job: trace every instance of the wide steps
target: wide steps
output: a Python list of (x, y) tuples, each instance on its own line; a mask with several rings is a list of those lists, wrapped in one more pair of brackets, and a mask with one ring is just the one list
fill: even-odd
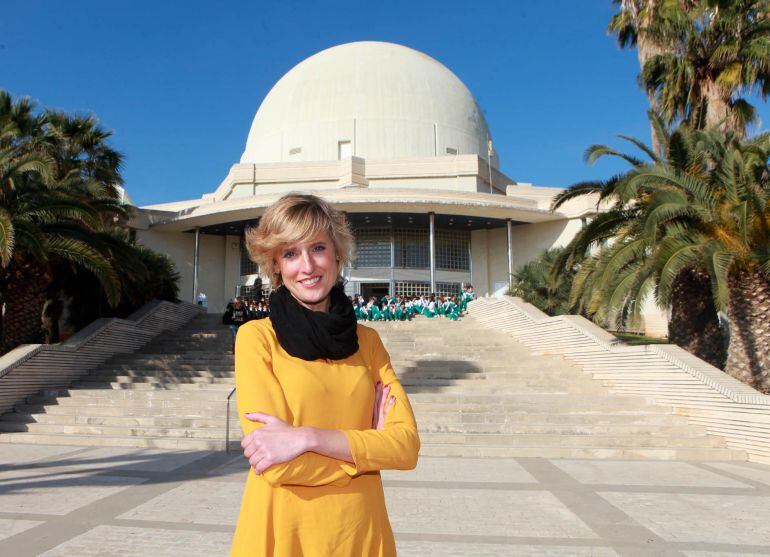
[(741, 450), (717, 448), (646, 448), (633, 445), (626, 447), (510, 447), (447, 445), (428, 445), (421, 448), (420, 454), (424, 456), (458, 457), (469, 458), (538, 458), (561, 459), (607, 459), (640, 460), (733, 461), (745, 461), (747, 454)]
[[(770, 418), (770, 399), (724, 377), (721, 372), (672, 346), (627, 346), (589, 324), (574, 317), (549, 318), (537, 310), (517, 299), (485, 300), (473, 305), (471, 312), (476, 319), (512, 336), (537, 352), (557, 352), (595, 379), (601, 381), (611, 393), (642, 396), (658, 404), (666, 404), (677, 414), (688, 417), (691, 423), (705, 428), (710, 434), (722, 437), (729, 447), (743, 451), (751, 461), (770, 462), (770, 433), (766, 426)], [(575, 347), (567, 349), (562, 346), (552, 351), (560, 343), (559, 336), (575, 341)], [(495, 321), (495, 316), (502, 316), (500, 326)]]
[(625, 436), (577, 434), (514, 434), (498, 433), (482, 434), (442, 433), (426, 433), (421, 435), (421, 441), (427, 445), (440, 444), (444, 445), (455, 444), (466, 446), (482, 445), (487, 446), (520, 447), (597, 447), (595, 448), (633, 446), (643, 448), (696, 448), (700, 447), (709, 448), (720, 448), (726, 446), (723, 438), (712, 436), (690, 436), (684, 437), (644, 436), (638, 437), (634, 435)]
[[(635, 459), (709, 461), (746, 460), (746, 453), (739, 450), (716, 448), (683, 448), (671, 449), (628, 447), (505, 447), (449, 445), (423, 445), (419, 453), (424, 456), (489, 457), (510, 458), (521, 457), (604, 459)], [(224, 450), (224, 440), (208, 440), (185, 438), (159, 437), (118, 437), (23, 433), (5, 433), (0, 436), (0, 442), (87, 446), (102, 446), (148, 448), (176, 450)], [(233, 452), (240, 452), (239, 441), (231, 441), (230, 447)]]
[[(207, 440), (205, 439), (162, 437), (124, 436), (84, 435), (68, 435), (44, 433), (16, 432), (0, 433), (0, 443), (22, 443), (56, 445), (120, 447), (175, 450), (216, 451), (225, 450), (225, 438)], [(230, 446), (232, 451), (241, 451), (239, 441), (233, 441)], [(239, 439), (239, 434), (233, 436)]]
[[(528, 342), (517, 343), (505, 332), (492, 330), (469, 318), (453, 324), (441, 320), (375, 324), (414, 408), (422, 443), (422, 454), (441, 456), (528, 456), (576, 458), (686, 458), (692, 460), (725, 460), (746, 458), (741, 447), (728, 446), (704, 424), (692, 425), (688, 416), (673, 412), (671, 407), (651, 402), (673, 397), (683, 381), (657, 358), (643, 356), (639, 375), (633, 375), (628, 353), (609, 364), (582, 341), (577, 342), (572, 333), (560, 336), (555, 328), (545, 332), (522, 329)], [(230, 333), (213, 320), (177, 331), (150, 344), (142, 353), (115, 357), (71, 387), (63, 387), (30, 397), (0, 422), (0, 442), (72, 444), (195, 450), (223, 450), (228, 397), (234, 386), (234, 361)], [(230, 401), (230, 432), (233, 449), (239, 451), (240, 428), (236, 394)], [(572, 363), (560, 354), (573, 353), (577, 347), (586, 347), (586, 362)], [(706, 392), (701, 392), (696, 404), (720, 404)], [(507, 326), (521, 328), (523, 323), (510, 321)], [(595, 366), (588, 374), (579, 365)], [(553, 356), (539, 356), (536, 352), (555, 352)]]
[[(664, 426), (685, 426), (689, 423), (687, 417), (674, 414), (652, 413), (648, 412), (608, 413), (589, 412), (583, 413), (563, 413), (522, 411), (506, 413), (478, 412), (433, 412), (416, 409), (415, 414), (418, 425), (427, 424), (447, 425), (464, 424), (483, 424), (546, 425), (550, 424), (583, 426), (588, 425), (606, 426), (615, 424), (620, 425), (646, 425), (656, 428)], [(26, 420), (30, 416), (39, 421), (45, 421), (52, 416), (62, 416), (65, 421), (70, 420), (76, 421), (87, 420), (91, 417), (124, 417), (142, 423), (151, 424), (155, 418), (169, 418), (173, 420), (196, 420), (200, 419), (225, 420), (227, 407), (225, 403), (218, 401), (213, 404), (193, 406), (187, 408), (186, 416), (180, 417), (179, 409), (174, 407), (152, 406), (150, 411), (146, 405), (129, 406), (125, 405), (110, 406), (100, 405), (21, 404), (16, 406), (16, 412), (5, 417), (9, 420)], [(238, 417), (236, 405), (231, 401), (230, 410), (231, 419)]]
[[(534, 435), (590, 435), (617, 436), (646, 435), (656, 437), (701, 437), (706, 434), (705, 428), (698, 428), (687, 425), (674, 426), (670, 425), (598, 424), (544, 424), (502, 423), (436, 423), (422, 418), (418, 423), (420, 432), (434, 433), (489, 434), (495, 433), (517, 435), (521, 434)], [(167, 416), (121, 415), (106, 416), (98, 415), (39, 414), (35, 415), (18, 413), (8, 418), (8, 423), (27, 424), (39, 424), (73, 426), (105, 426), (121, 428), (185, 428), (196, 429), (217, 428), (223, 436), (226, 420), (224, 415), (216, 417), (190, 417), (182, 418), (172, 415)], [(231, 427), (238, 428), (237, 414), (233, 413), (231, 417)], [(12, 431), (26, 431), (22, 427)]]
[[(422, 443), (426, 446), (437, 445), (449, 445), (497, 447), (552, 447), (597, 448), (633, 447), (646, 448), (725, 448), (725, 440), (718, 437), (700, 437), (630, 436), (560, 433), (556, 434), (534, 433), (509, 434), (503, 433), (470, 434), (458, 433), (428, 433), (424, 432), (420, 434)], [(33, 433), (104, 437), (183, 438), (218, 441), (224, 438), (224, 427), (199, 427), (195, 428), (175, 427), (156, 427), (138, 426), (132, 427), (97, 425), (27, 423), (3, 421), (0, 424), (0, 432), (29, 432)]]

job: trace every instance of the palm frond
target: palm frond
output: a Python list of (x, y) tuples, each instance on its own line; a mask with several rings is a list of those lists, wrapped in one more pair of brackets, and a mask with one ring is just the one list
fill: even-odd
[(0, 207), (0, 263), (3, 267), (7, 267), (12, 259), (15, 241), (15, 232), (11, 216), (6, 209)]
[(642, 159), (623, 153), (605, 145), (596, 144), (588, 147), (584, 153), (584, 160), (587, 164), (592, 165), (599, 159), (605, 156), (611, 156), (619, 158), (627, 162), (632, 166), (641, 166), (643, 163)]
[(99, 280), (111, 305), (117, 305), (120, 300), (121, 292), (121, 285), (120, 280), (115, 270), (107, 259), (89, 245), (81, 241), (61, 236), (56, 236), (51, 238), (49, 247), (51, 252), (78, 265), (92, 272)]
[(567, 202), (574, 199), (588, 195), (597, 194), (601, 192), (605, 186), (605, 182), (601, 181), (583, 181), (572, 185), (556, 194), (553, 199), (551, 204), (550, 211), (555, 211)]
[(656, 153), (648, 146), (641, 141), (631, 136), (621, 134), (617, 136), (631, 143), (646, 154), (650, 159), (653, 163), (660, 161), (660, 156)]
[(735, 255), (731, 253), (723, 251), (717, 244), (713, 243), (705, 249), (705, 262), (707, 271), (711, 279), (712, 293), (717, 310), (726, 311), (729, 298), (729, 293), (728, 278), (735, 259)]

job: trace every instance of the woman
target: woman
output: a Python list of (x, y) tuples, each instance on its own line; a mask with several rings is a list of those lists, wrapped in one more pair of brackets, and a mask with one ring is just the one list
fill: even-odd
[(235, 355), (237, 405), (244, 433), (242, 448), (251, 465), (230, 556), (395, 556), (395, 544), (386, 511), (379, 470), (415, 468), (420, 441), (410, 403), (391, 366), (390, 359), (376, 331), (356, 323), (353, 307), (338, 284), (341, 270), (349, 260), (353, 239), (344, 217), (316, 196), (291, 194), (283, 197), (265, 212), (257, 228), (246, 231), (246, 243), (251, 256), (270, 276), (275, 291), (270, 298), (270, 318), (245, 324), (238, 332)]

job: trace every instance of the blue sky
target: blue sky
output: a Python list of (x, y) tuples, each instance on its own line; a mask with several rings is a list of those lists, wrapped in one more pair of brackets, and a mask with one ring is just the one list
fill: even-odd
[[(638, 64), (635, 51), (621, 51), (604, 29), (612, 12), (609, 0), (508, 0), (477, 3), (455, 0), (366, 2), (317, 1), (199, 1), (5, 0), (0, 27), (0, 86), (18, 96), (30, 96), (43, 106), (96, 114), (104, 127), (114, 131), (113, 145), (127, 156), (124, 175), (128, 192), (138, 205), (193, 198), (214, 190), (243, 152), (251, 121), (263, 97), (282, 75), (308, 56), (333, 45), (360, 40), (381, 40), (399, 43), (427, 53), (455, 72), (474, 94), (489, 123), (503, 171), (515, 180), (560, 188), (584, 179), (607, 177), (623, 167), (606, 161), (589, 168), (582, 162), (582, 152), (592, 143), (620, 144), (613, 135), (622, 133), (648, 140), (646, 98), (637, 85)], [(760, 105), (760, 117), (768, 122), (766, 105)]]

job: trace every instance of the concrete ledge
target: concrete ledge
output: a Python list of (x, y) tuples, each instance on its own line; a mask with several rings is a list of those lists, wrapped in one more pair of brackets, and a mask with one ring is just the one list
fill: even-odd
[(164, 331), (182, 326), (198, 315), (205, 313), (205, 309), (187, 302), (174, 303), (156, 300), (145, 305), (126, 319), (112, 318), (99, 318), (59, 345), (32, 344), (19, 346), (0, 357), (0, 413), (8, 412), (20, 401), (44, 388), (67, 386), (73, 381), (115, 355), (135, 351)]
[(638, 346), (627, 346), (613, 335), (582, 316), (572, 315), (551, 317), (532, 305), (517, 297), (506, 297), (502, 300), (520, 313), (525, 315), (535, 323), (562, 322), (581, 333), (610, 352), (651, 353), (657, 354), (732, 400), (746, 404), (770, 405), (770, 396), (763, 394), (695, 356), (678, 346), (671, 344), (654, 344)]
[[(488, 326), (505, 330), (530, 348), (544, 352), (560, 354), (593, 375), (616, 392), (644, 396), (673, 408), (675, 412), (687, 416), (695, 423), (705, 425), (710, 433), (724, 437), (729, 446), (746, 450), (750, 460), (770, 463), (770, 437), (764, 417), (770, 409), (770, 396), (761, 393), (675, 345), (654, 345), (629, 346), (588, 320), (578, 316), (561, 316), (551, 317), (519, 298), (506, 297), (502, 299), (481, 299), (469, 305), (469, 314)], [(673, 386), (648, 375), (650, 370), (680, 373), (689, 379)], [(634, 356), (645, 357), (634, 364)], [(704, 419), (704, 412), (708, 413), (708, 419)]]

